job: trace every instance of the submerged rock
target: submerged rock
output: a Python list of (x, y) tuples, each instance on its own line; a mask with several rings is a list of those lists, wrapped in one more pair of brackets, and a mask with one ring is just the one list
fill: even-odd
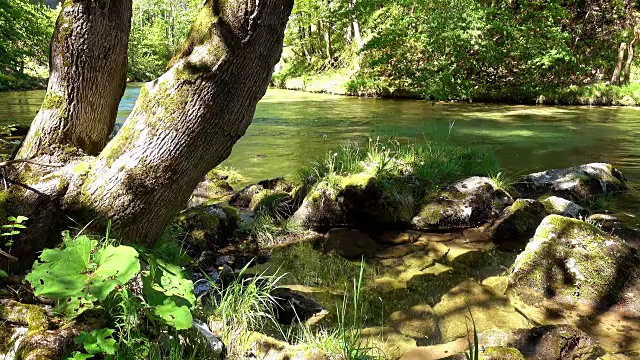
[(369, 256), (374, 255), (379, 245), (365, 232), (359, 230), (340, 228), (329, 230), (329, 232), (325, 235), (325, 241), (323, 245), (323, 250), (326, 252), (334, 252), (339, 255), (348, 259), (357, 259), (364, 255)]
[(417, 215), (412, 219), (412, 223), (416, 228), (430, 230), (459, 229), (477, 226), (495, 217), (507, 206), (511, 205), (513, 201), (509, 194), (496, 186), (492, 180), (482, 177), (473, 177), (461, 181), (446, 188), (434, 195), (429, 195), (424, 199), (422, 207)]
[(537, 198), (543, 195), (555, 195), (564, 198), (582, 202), (590, 201), (599, 196), (617, 193), (627, 189), (626, 180), (622, 173), (611, 165), (604, 163), (592, 163), (569, 168), (549, 170), (542, 172), (527, 175), (513, 186), (521, 194), (526, 197), (533, 198)]
[(303, 323), (309, 319), (327, 311), (323, 307), (323, 306), (299, 293), (287, 288), (277, 288), (271, 294), (276, 302), (275, 311), (276, 320), (281, 324), (289, 325), (296, 322), (301, 322)]
[(534, 200), (526, 199), (518, 199), (510, 206), (503, 210), (499, 217), (488, 230), (489, 238), (500, 248), (510, 250), (522, 250), (534, 234), (538, 226), (547, 214), (544, 207), (541, 203)]
[(509, 304), (508, 299), (495, 293), (490, 289), (472, 280), (468, 280), (459, 284), (444, 295), (439, 303), (433, 307), (439, 318), (439, 326), (443, 341), (452, 341), (459, 338), (466, 338), (469, 333), (473, 331), (473, 324), (470, 316), (473, 316), (476, 329), (480, 332), (494, 328), (508, 329), (512, 330), (530, 327), (529, 322)]
[(197, 254), (204, 250), (226, 245), (228, 241), (233, 235), (238, 226), (239, 218), (237, 210), (230, 206), (223, 204), (201, 206), (192, 208), (184, 211), (176, 217), (175, 222), (178, 225), (187, 233), (185, 240), (191, 247), (191, 251)]
[(534, 238), (517, 258), (511, 269), (509, 291), (518, 301), (533, 307), (544, 306), (544, 300), (550, 300), (554, 303), (572, 307), (584, 307), (600, 309), (619, 304), (627, 304), (632, 312), (640, 316), (640, 309), (635, 304), (640, 296), (640, 270), (638, 252), (616, 237), (608, 235), (592, 225), (579, 220), (553, 215), (546, 217), (536, 231)]
[(576, 218), (587, 215), (588, 211), (579, 205), (573, 202), (560, 197), (554, 196), (550, 196), (540, 200), (547, 214), (550, 215), (554, 214), (563, 216)]
[(406, 309), (396, 311), (390, 314), (386, 322), (391, 326), (395, 328), (401, 333), (412, 338), (427, 339), (432, 342), (438, 341), (439, 337), (439, 332), (436, 312), (429, 306), (425, 304), (418, 304)]

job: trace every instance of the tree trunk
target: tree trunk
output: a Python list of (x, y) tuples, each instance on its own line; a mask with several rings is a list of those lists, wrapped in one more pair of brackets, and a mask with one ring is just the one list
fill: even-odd
[(18, 154), (18, 158), (34, 158), (43, 155), (54, 155), (64, 149), (65, 153), (80, 152), (89, 155), (96, 155), (103, 149), (115, 123), (118, 105), (126, 86), (128, 40), (131, 24), (132, 0), (80, 1), (66, 0), (58, 18), (51, 45), (50, 70), (50, 78), (46, 97), (26, 139)]
[(331, 25), (329, 24), (325, 24), (324, 35), (325, 44), (326, 48), (326, 55), (330, 63), (333, 63), (334, 54), (333, 53), (332, 36), (332, 32)]
[(363, 45), (360, 28), (356, 10), (355, 11), (356, 0), (351, 0), (350, 6), (353, 10), (353, 14), (352, 27), (354, 39), (356, 43), (358, 49), (361, 49)]
[[(34, 235), (44, 236), (45, 232), (51, 233), (51, 225), (42, 230), (40, 220), (61, 223), (61, 212), (78, 220), (80, 215), (98, 223), (109, 220), (123, 240), (151, 246), (178, 211), (184, 208), (192, 192), (205, 174), (225, 159), (235, 143), (245, 132), (252, 120), (257, 103), (265, 93), (273, 70), (281, 55), (285, 28), (294, 0), (273, 0), (227, 1), (207, 0), (197, 17), (182, 51), (173, 59), (171, 68), (160, 78), (145, 85), (133, 110), (119, 132), (97, 156), (76, 156), (68, 158), (63, 168), (54, 168), (24, 163), (20, 173), (11, 175), (25, 180), (24, 174), (38, 174), (37, 179), (29, 181), (34, 191), (16, 187), (10, 189), (11, 198), (20, 197), (20, 211), (30, 207), (31, 213), (19, 212), (35, 220), (36, 229), (29, 228), (29, 241), (20, 244), (20, 258), (47, 244), (44, 240), (33, 241)], [(47, 133), (56, 131), (59, 123), (41, 122), (32, 128), (32, 132)], [(52, 147), (61, 150), (52, 157), (48, 154), (36, 160), (65, 159), (64, 148)], [(102, 46), (94, 45), (83, 49), (85, 57), (90, 58), (93, 50), (101, 50)], [(104, 117), (96, 120), (112, 123), (111, 119)]]
[(621, 75), (623, 64), (625, 52), (627, 48), (627, 44), (623, 41), (620, 45), (619, 49), (618, 58), (617, 64), (611, 79), (611, 83), (615, 85), (619, 85), (621, 81)]
[(628, 47), (628, 53), (626, 62), (624, 70), (624, 83), (629, 84), (631, 81), (631, 68), (635, 55), (635, 47), (640, 37), (640, 30), (637, 26), (634, 29), (634, 37)]

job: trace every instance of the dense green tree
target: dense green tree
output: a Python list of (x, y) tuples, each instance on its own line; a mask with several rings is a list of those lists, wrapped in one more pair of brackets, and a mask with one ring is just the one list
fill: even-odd
[[(297, 1), (285, 42), (289, 49), (283, 74), (288, 77), (320, 73), (332, 68), (351, 69), (350, 89), (355, 92), (379, 92), (381, 88), (391, 89), (400, 88), (438, 99), (452, 98), (499, 97), (516, 89), (528, 92), (547, 87), (559, 87), (609, 80), (617, 67), (621, 70), (622, 80), (629, 82), (637, 37), (633, 33), (638, 19), (635, 14), (636, 4), (631, 0), (421, 0), (303, 0)], [(623, 41), (625, 52), (619, 56), (619, 47)]]
[(133, 0), (133, 17), (129, 50), (129, 65), (128, 76), (131, 81), (146, 81), (156, 78), (166, 70), (167, 63), (176, 52), (187, 36), (190, 26), (202, 3), (198, 0)]
[(0, 1), (0, 51), (0, 89), (19, 86), (20, 79), (25, 78), (25, 73), (33, 71), (47, 64), (49, 52), (49, 43), (53, 30), (54, 17), (53, 13), (42, 1), (22, 0), (13, 0), (11, 1)]

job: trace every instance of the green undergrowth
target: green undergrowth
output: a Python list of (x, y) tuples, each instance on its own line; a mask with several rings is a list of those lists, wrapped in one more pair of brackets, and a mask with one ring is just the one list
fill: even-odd
[(447, 144), (433, 142), (411, 143), (402, 143), (396, 140), (382, 140), (370, 138), (366, 146), (361, 146), (356, 143), (350, 143), (342, 146), (337, 151), (328, 153), (325, 157), (300, 170), (298, 176), (300, 183), (309, 188), (323, 181), (332, 182), (338, 181), (345, 177), (352, 177), (357, 174), (363, 179), (370, 177), (387, 180), (389, 186), (394, 187), (394, 180), (405, 183), (412, 178), (422, 183), (429, 190), (436, 190), (455, 181), (471, 176), (486, 176), (500, 173), (500, 167), (496, 157), (483, 149), (459, 147)]
[(81, 233), (73, 237), (68, 230), (64, 232), (62, 244), (58, 248), (44, 250), (26, 278), (33, 288), (35, 295), (54, 299), (54, 314), (64, 323), (74, 319), (82, 322), (102, 324), (100, 328), (81, 333), (75, 340), (76, 347), (71, 349), (66, 358), (73, 359), (103, 358), (108, 359), (172, 359), (195, 358), (204, 345), (195, 340), (186, 345), (176, 339), (191, 337), (192, 315), (196, 302), (189, 273), (183, 266), (175, 265), (170, 261), (185, 262), (179, 250), (166, 239), (152, 251), (139, 247), (132, 247), (120, 244), (118, 240), (109, 237), (109, 227), (105, 236), (97, 236)]

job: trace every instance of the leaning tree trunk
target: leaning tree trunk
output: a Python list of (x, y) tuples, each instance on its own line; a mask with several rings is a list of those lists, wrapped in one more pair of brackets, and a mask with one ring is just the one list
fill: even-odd
[(611, 79), (611, 83), (615, 85), (619, 85), (621, 81), (621, 73), (622, 71), (625, 52), (627, 48), (627, 44), (624, 42), (622, 42), (619, 48), (617, 64)]
[[(36, 161), (48, 161), (52, 158), (64, 163), (62, 169), (22, 162), (20, 172), (10, 173), (17, 182), (28, 182), (31, 189), (11, 187), (9, 198), (20, 204), (19, 209), (32, 209), (23, 214), (38, 219), (35, 230), (31, 228), (28, 241), (18, 241), (21, 260), (47, 244), (42, 237), (50, 228), (40, 226), (47, 221), (60, 223), (62, 214), (81, 220), (99, 222), (109, 220), (124, 240), (150, 246), (161, 234), (172, 217), (184, 207), (192, 192), (204, 175), (227, 157), (236, 141), (243, 135), (252, 120), (257, 103), (265, 93), (274, 67), (281, 55), (285, 28), (294, 0), (273, 0), (225, 1), (207, 0), (198, 15), (182, 51), (173, 59), (171, 68), (161, 77), (143, 87), (135, 107), (119, 132), (97, 156), (69, 156), (62, 147), (52, 146), (47, 154), (23, 150), (21, 156), (27, 154)], [(33, 133), (55, 133), (67, 128), (81, 127), (74, 118), (63, 123), (41, 122), (34, 124)], [(90, 128), (112, 124), (112, 118), (94, 118)], [(95, 134), (89, 132), (85, 138), (79, 132), (77, 144), (86, 144)], [(94, 93), (85, 106), (92, 108), (102, 93)], [(86, 45), (84, 57), (91, 58), (97, 48)], [(50, 141), (54, 146), (64, 142), (62, 137)], [(107, 131), (102, 133), (104, 143), (109, 135)], [(75, 101), (72, 105), (80, 107), (86, 104)], [(37, 180), (30, 179), (31, 174), (37, 174)], [(87, 72), (81, 65), (77, 71)], [(108, 12), (106, 17), (113, 17), (114, 13)]]

